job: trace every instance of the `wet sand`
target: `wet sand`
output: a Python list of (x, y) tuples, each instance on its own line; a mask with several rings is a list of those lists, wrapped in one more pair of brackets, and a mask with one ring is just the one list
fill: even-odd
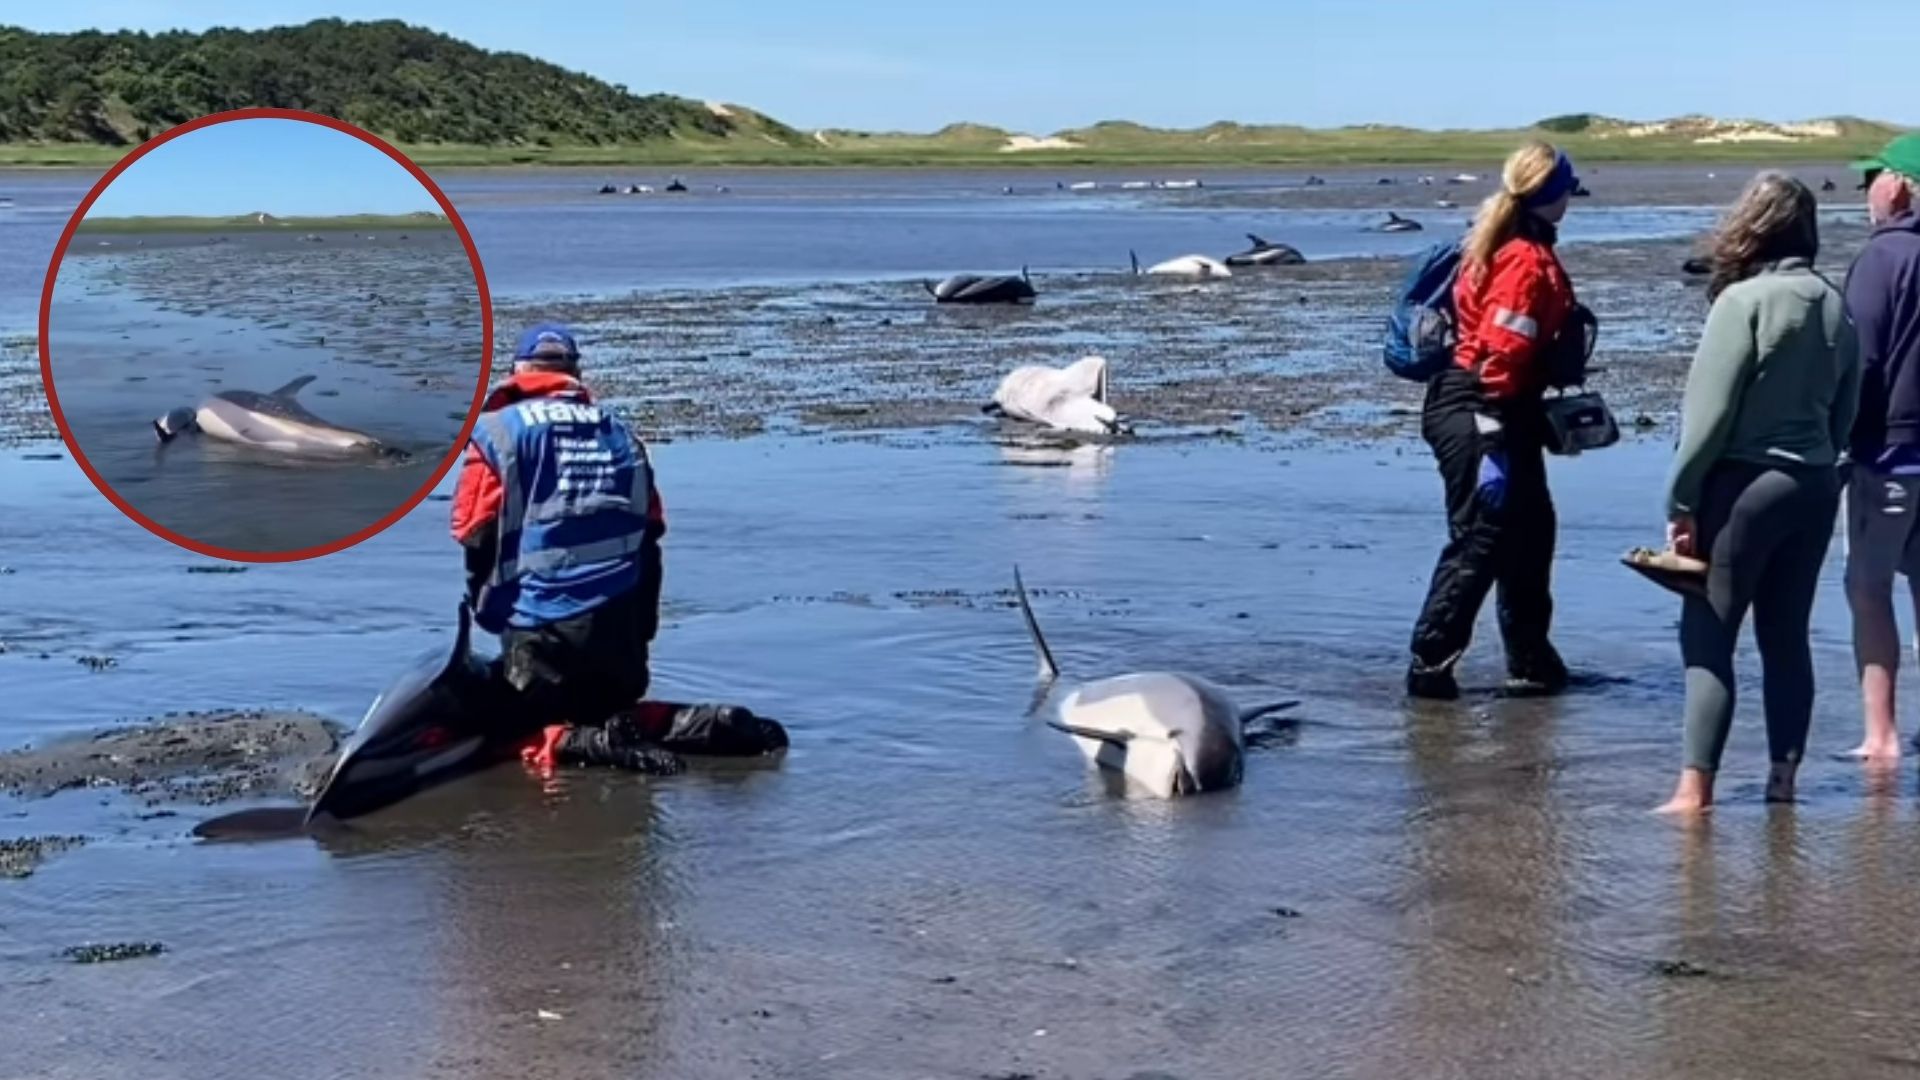
[[(142, 821), (143, 803), (82, 788), (0, 807), (26, 834), (91, 838), (9, 887), (4, 1004), (28, 1022), (0, 1051), (0, 1072), (83, 1076), (138, 1067), (150, 1075), (624, 1075), (673, 1077), (1558, 1076), (1678, 1077), (1899, 1076), (1910, 1068), (1911, 957), (1885, 932), (1916, 915), (1915, 781), (1909, 767), (1880, 782), (1829, 756), (1850, 745), (1857, 724), (1837, 559), (1829, 563), (1815, 618), (1820, 698), (1800, 807), (1764, 807), (1762, 728), (1750, 707), (1737, 722), (1716, 819), (1693, 829), (1652, 817), (1679, 753), (1674, 601), (1613, 561), (1656, 530), (1666, 439), (1639, 439), (1554, 469), (1564, 525), (1558, 579), (1562, 647), (1587, 680), (1559, 701), (1501, 699), (1490, 624), (1464, 670), (1469, 697), (1457, 706), (1406, 706), (1397, 691), (1404, 634), (1443, 528), (1431, 465), (1417, 452), (1171, 441), (1071, 450), (996, 445), (980, 430), (669, 443), (657, 455), (675, 521), (657, 679), (660, 694), (741, 701), (789, 723), (794, 747), (780, 771), (654, 779), (591, 773), (543, 784), (511, 766), (429, 794), (342, 836), (277, 844), (201, 845), (187, 834), (212, 809), (171, 802), (179, 817)], [(260, 566), (243, 575), (193, 575), (170, 549), (141, 546), (99, 571), (23, 544), (0, 634), (87, 578), (96, 597), (23, 636), (51, 657), (0, 655), (23, 721), (88, 732), (153, 700), (300, 701), (345, 722), (412, 650), (436, 648), (458, 575), (436, 510), (322, 566)], [(1070, 677), (1172, 663), (1253, 694), (1303, 698), (1297, 728), (1253, 751), (1242, 790), (1177, 805), (1110, 799), (1066, 742), (1031, 718), (1032, 657), (1006, 591), (1017, 559)], [(51, 463), (14, 461), (0, 493), (40, 470), (42, 521), (77, 550), (124, 546), (113, 514)], [(58, 950), (85, 941), (163, 941), (168, 949), (95, 979)], [(927, 530), (940, 514), (967, 513), (980, 528)], [(121, 658), (103, 674), (72, 663), (82, 652)]]
[[(1406, 636), (1444, 531), (1438, 480), (1404, 412), (1413, 392), (1381, 374), (1372, 329), (1393, 271), (1361, 260), (1185, 286), (1088, 277), (1048, 286), (1032, 312), (935, 310), (909, 282), (578, 300), (612, 398), (645, 419), (672, 524), (655, 693), (684, 700), (736, 700), (787, 724), (793, 744), (781, 769), (660, 779), (578, 772), (543, 783), (511, 765), (426, 795), (341, 834), (280, 843), (199, 844), (190, 830), (209, 815), (286, 796), (310, 743), (268, 741), (269, 783), (156, 807), (116, 786), (0, 796), (0, 838), (85, 837), (0, 890), (0, 1075), (828, 1078), (1474, 1077), (1773, 1078), (1909, 1076), (1920, 1063), (1912, 951), (1898, 930), (1920, 913), (1920, 785), (1910, 764), (1883, 775), (1834, 759), (1858, 734), (1838, 543), (1815, 606), (1816, 714), (1799, 806), (1764, 806), (1765, 754), (1753, 650), (1740, 652), (1742, 702), (1713, 819), (1691, 827), (1651, 816), (1680, 759), (1677, 601), (1616, 563), (1624, 549), (1657, 541), (1674, 397), (1705, 303), (1676, 273), (1685, 239), (1567, 249), (1576, 280), (1601, 313), (1608, 399), (1657, 421), (1610, 450), (1551, 464), (1561, 521), (1556, 634), (1581, 684), (1560, 700), (1506, 699), (1490, 610), (1453, 705), (1405, 703), (1399, 690)], [(42, 442), (0, 453), (0, 519), (10, 523), (0, 623), (10, 734), (42, 746), (129, 726), (171, 739), (168, 711), (290, 713), (350, 724), (413, 652), (444, 648), (461, 580), (441, 501), (430, 501), (375, 540), (328, 560), (224, 574), (131, 526)], [(1301, 698), (1296, 723), (1253, 748), (1241, 790), (1175, 804), (1111, 798), (1068, 741), (1033, 718), (1033, 659), (1008, 590), (1016, 560), (1069, 678), (1169, 665), (1255, 696)], [(1145, 434), (1125, 445), (1062, 445), (983, 419), (976, 408), (1006, 365), (1099, 352), (1115, 361), (1115, 389)], [(76, 964), (62, 950), (84, 943), (165, 943), (164, 952), (106, 965)], [(1858, 226), (1834, 226), (1823, 265), (1842, 268)], [(553, 309), (519, 303), (502, 322)]]

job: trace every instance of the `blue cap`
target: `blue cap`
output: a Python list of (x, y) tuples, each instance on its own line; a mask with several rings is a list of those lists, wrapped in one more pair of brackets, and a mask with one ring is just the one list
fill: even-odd
[(1523, 204), (1531, 209), (1550, 205), (1571, 192), (1579, 185), (1571, 160), (1564, 151), (1558, 151), (1554, 166), (1548, 177), (1536, 191), (1522, 199)]
[(579, 355), (578, 347), (570, 331), (562, 323), (540, 323), (520, 335), (513, 357), (517, 361), (537, 361), (570, 364), (578, 363)]

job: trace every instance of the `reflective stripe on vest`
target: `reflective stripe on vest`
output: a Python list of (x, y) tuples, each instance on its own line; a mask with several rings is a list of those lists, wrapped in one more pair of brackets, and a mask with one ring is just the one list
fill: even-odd
[[(500, 478), (504, 495), (498, 523), (495, 565), (488, 584), (495, 587), (522, 577), (616, 559), (638, 552), (644, 541), (651, 489), (651, 468), (645, 448), (593, 406), (563, 401), (535, 400), (481, 415), (473, 438)], [(550, 423), (574, 425), (594, 424), (594, 449), (551, 447), (549, 461), (560, 472), (551, 495), (532, 501), (519, 441), (525, 429)], [(614, 535), (572, 545), (522, 552), (521, 544), (528, 527), (605, 514), (619, 515), (629, 522)], [(574, 485), (612, 480), (624, 463), (614, 460), (621, 451), (630, 456), (627, 483), (619, 488), (577, 492)], [(609, 439), (626, 444), (608, 449)], [(597, 462), (594, 468), (581, 468), (586, 462)]]

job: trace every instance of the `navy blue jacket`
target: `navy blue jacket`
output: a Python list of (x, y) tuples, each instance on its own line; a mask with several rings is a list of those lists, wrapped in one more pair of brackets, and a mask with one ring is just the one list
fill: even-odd
[(1859, 464), (1874, 463), (1888, 447), (1920, 445), (1920, 214), (1910, 210), (1877, 226), (1847, 274), (1844, 307), (1858, 334), (1862, 369), (1859, 411), (1852, 435), (1851, 458)]

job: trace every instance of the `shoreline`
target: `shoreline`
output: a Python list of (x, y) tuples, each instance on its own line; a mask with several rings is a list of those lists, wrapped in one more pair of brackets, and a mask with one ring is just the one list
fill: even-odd
[(451, 220), (438, 213), (421, 211), (405, 214), (366, 214), (307, 216), (280, 216), (256, 213), (224, 216), (164, 215), (141, 215), (82, 218), (76, 227), (76, 233), (132, 234), (291, 230), (324, 231), (401, 227), (423, 229), (451, 228)]
[[(475, 146), (391, 145), (420, 167), (514, 171), (536, 168), (658, 168), (825, 171), (835, 169), (906, 171), (982, 168), (1026, 172), (1047, 168), (1192, 168), (1217, 169), (1441, 167), (1498, 161), (1525, 137), (1553, 138), (1551, 133), (1520, 133), (1510, 138), (1413, 143), (1401, 151), (1368, 148), (1364, 153), (1337, 147), (1250, 147), (1229, 151), (1146, 148), (1092, 148), (1007, 151), (966, 148), (915, 147), (800, 150), (751, 147), (567, 147), (547, 149)], [(1561, 144), (1582, 164), (1669, 167), (1701, 165), (1748, 166), (1847, 162), (1876, 151), (1879, 145), (1847, 143), (1799, 144), (1761, 141), (1719, 144), (1681, 152), (1669, 146), (1612, 148), (1589, 141), (1563, 140)], [(40, 147), (0, 144), (0, 169), (108, 168), (138, 148), (74, 144)]]

